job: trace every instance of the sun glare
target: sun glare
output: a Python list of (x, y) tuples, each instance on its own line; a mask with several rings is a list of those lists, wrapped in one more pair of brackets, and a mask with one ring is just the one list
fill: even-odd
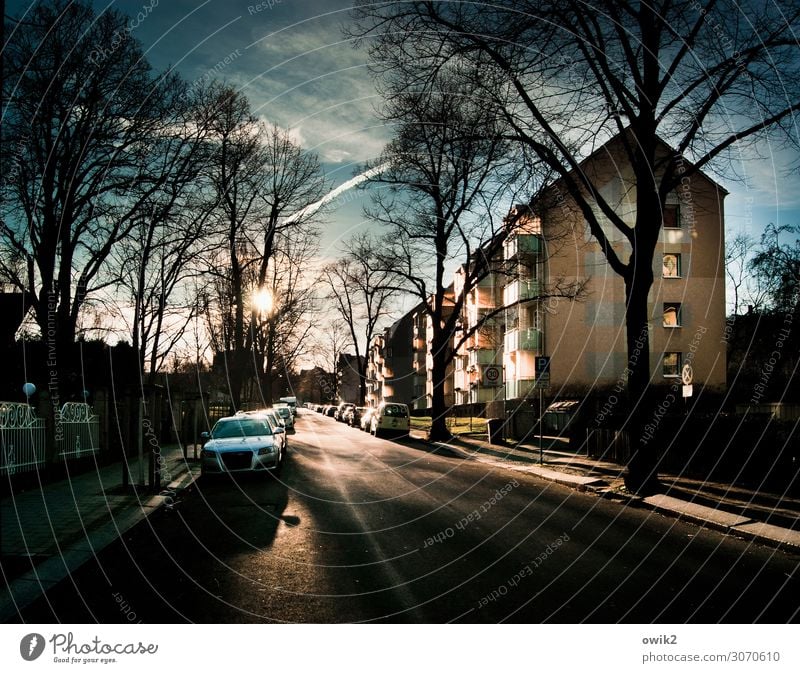
[(267, 314), (272, 311), (274, 304), (274, 300), (271, 291), (265, 288), (262, 288), (253, 294), (251, 300), (252, 305), (255, 310), (263, 314)]

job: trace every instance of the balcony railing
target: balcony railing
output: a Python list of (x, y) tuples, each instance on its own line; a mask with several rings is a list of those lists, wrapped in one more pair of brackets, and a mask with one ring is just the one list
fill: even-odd
[(504, 289), (504, 304), (508, 306), (524, 300), (535, 299), (541, 295), (541, 290), (539, 280), (528, 278), (526, 279), (518, 279), (508, 284)]
[(538, 254), (541, 250), (541, 240), (539, 236), (530, 234), (518, 234), (505, 241), (504, 246), (504, 255), (506, 260), (510, 260), (521, 254)]
[(495, 351), (492, 349), (477, 349), (469, 352), (468, 365), (470, 367), (474, 367), (478, 365), (489, 364), (493, 363), (495, 356)]
[(542, 340), (540, 331), (535, 329), (530, 328), (528, 329), (519, 329), (510, 331), (505, 334), (504, 343), (504, 348), (506, 352), (521, 351), (519, 350), (533, 351), (540, 350)]
[(506, 382), (506, 399), (513, 399), (524, 398), (532, 394), (535, 390), (535, 379), (513, 379)]

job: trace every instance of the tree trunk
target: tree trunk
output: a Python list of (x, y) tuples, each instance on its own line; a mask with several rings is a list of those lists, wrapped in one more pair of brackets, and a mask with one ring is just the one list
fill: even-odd
[[(662, 205), (653, 184), (642, 180), (637, 191), (637, 219), (635, 229), (634, 249), (628, 265), (628, 273), (625, 277), (626, 307), (626, 334), (628, 358), (628, 381), (627, 385), (629, 412), (627, 428), (630, 439), (631, 456), (625, 478), (627, 489), (640, 494), (651, 493), (658, 489), (657, 458), (654, 447), (650, 442), (653, 433), (645, 433), (645, 427), (650, 424), (653, 413), (650, 391), (650, 353), (648, 300), (653, 281), (653, 267), (655, 246), (661, 229)], [(648, 154), (641, 161), (646, 165), (653, 165)]]
[(433, 384), (431, 414), (432, 418), (432, 423), (429, 437), (429, 441), (446, 441), (452, 437), (446, 425), (446, 414), (448, 410), (445, 399), (445, 386), (447, 362), (446, 346), (442, 344), (444, 340), (443, 335), (434, 334), (432, 342), (432, 364), (431, 375)]
[(656, 460), (653, 448), (645, 437), (644, 428), (651, 414), (651, 406), (649, 397), (650, 359), (649, 333), (647, 303), (651, 282), (647, 285), (644, 279), (634, 279), (626, 282), (626, 328), (628, 359), (628, 379), (627, 386), (629, 409), (627, 428), (632, 452), (625, 477), (625, 483), (628, 489), (637, 493), (652, 492), (657, 485)]

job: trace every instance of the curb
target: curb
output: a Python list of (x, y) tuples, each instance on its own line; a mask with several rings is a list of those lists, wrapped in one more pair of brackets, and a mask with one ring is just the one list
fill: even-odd
[(646, 497), (606, 489), (607, 484), (601, 478), (572, 475), (533, 465), (523, 467), (524, 463), (500, 461), (485, 457), (476, 450), (471, 452), (445, 442), (425, 442), (430, 445), (447, 449), (465, 459), (474, 460), (493, 466), (534, 475), (546, 480), (566, 486), (582, 492), (591, 492), (604, 499), (621, 503), (626, 506), (643, 508), (706, 528), (733, 535), (777, 549), (793, 552), (800, 550), (800, 532), (725, 511), (711, 506), (694, 503), (670, 496), (659, 495)]

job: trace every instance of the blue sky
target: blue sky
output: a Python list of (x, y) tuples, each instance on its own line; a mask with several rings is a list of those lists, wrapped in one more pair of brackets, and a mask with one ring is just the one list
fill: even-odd
[[(144, 12), (132, 34), (143, 43), (152, 64), (158, 69), (174, 67), (190, 82), (216, 74), (247, 94), (258, 116), (287, 128), (304, 147), (318, 152), (332, 185), (338, 185), (351, 178), (358, 165), (377, 156), (391, 131), (379, 123), (373, 110), (380, 103), (367, 68), (366, 54), (357, 50), (342, 36), (341, 25), (348, 22), (351, 0), (199, 0), (112, 0), (94, 3), (98, 10), (112, 6), (133, 17)], [(792, 157), (787, 153), (764, 146), (761, 159), (745, 158), (734, 168), (741, 180), (719, 179), (731, 193), (726, 202), (726, 227), (729, 237), (743, 230), (757, 236), (766, 224), (800, 224), (800, 177), (797, 172), (787, 177), (783, 171)], [(360, 210), (367, 196), (362, 191), (336, 201), (340, 205), (328, 215), (322, 243), (322, 254), (334, 256), (337, 239), (365, 225)], [(15, 0), (8, 2), (7, 12), (19, 15), (29, 3)]]

